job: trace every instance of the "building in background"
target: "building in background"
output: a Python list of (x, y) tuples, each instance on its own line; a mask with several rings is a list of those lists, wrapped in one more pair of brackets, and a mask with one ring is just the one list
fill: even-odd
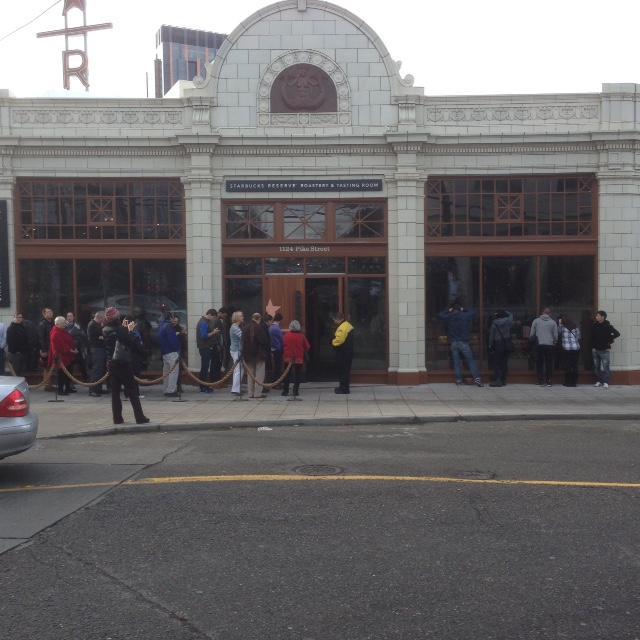
[(180, 80), (192, 81), (197, 75), (204, 78), (206, 74), (205, 65), (213, 60), (218, 50), (226, 38), (226, 35), (206, 31), (162, 25), (156, 35), (156, 58), (161, 64), (161, 72), (156, 71), (156, 97), (161, 97), (167, 94), (176, 82)]

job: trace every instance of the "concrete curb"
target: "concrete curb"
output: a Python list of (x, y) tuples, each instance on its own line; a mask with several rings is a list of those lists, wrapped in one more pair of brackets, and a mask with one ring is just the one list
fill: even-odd
[(59, 434), (39, 437), (40, 440), (78, 438), (130, 434), (183, 431), (221, 431), (264, 427), (277, 428), (281, 427), (336, 426), (381, 425), (418, 425), (434, 423), (472, 422), (539, 421), (549, 421), (633, 420), (638, 418), (638, 413), (589, 413), (579, 414), (544, 413), (538, 414), (456, 414), (437, 416), (401, 416), (367, 417), (315, 418), (250, 421), (243, 421), (236, 424), (225, 422), (215, 422), (180, 424), (153, 424), (116, 426), (65, 434)]

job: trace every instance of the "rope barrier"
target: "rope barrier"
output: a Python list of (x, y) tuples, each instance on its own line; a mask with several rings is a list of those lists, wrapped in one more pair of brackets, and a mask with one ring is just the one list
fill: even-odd
[(240, 363), (239, 359), (233, 367), (227, 372), (223, 378), (215, 382), (207, 382), (202, 380), (189, 370), (187, 363), (182, 360), (183, 369), (187, 376), (189, 378), (197, 384), (209, 388), (215, 389), (224, 387), (233, 374), (236, 368)]
[(62, 371), (66, 374), (73, 383), (85, 387), (89, 387), (89, 388), (102, 385), (109, 378), (110, 374), (108, 371), (100, 380), (93, 382), (84, 382), (74, 377), (67, 369), (63, 363), (60, 363), (59, 366)]
[(139, 384), (145, 386), (149, 386), (157, 384), (161, 384), (168, 376), (172, 374), (175, 369), (179, 366), (181, 360), (179, 357), (174, 364), (168, 372), (157, 378), (152, 380), (147, 380), (134, 376), (134, 380)]
[(282, 383), (286, 378), (293, 364), (292, 362), (289, 362), (283, 373), (279, 379), (273, 382), (269, 383), (261, 382), (257, 380), (251, 368), (247, 364), (243, 359), (243, 363), (248, 376), (252, 379), (254, 383), (260, 385), (264, 388), (269, 389), (269, 390), (278, 385)]
[[(55, 369), (55, 365), (52, 365), (50, 369), (44, 371), (43, 380), (39, 384), (35, 385), (28, 385), (29, 391), (36, 391), (44, 387), (49, 384), (50, 380)], [(22, 377), (24, 376), (18, 376), (11, 362), (7, 361), (8, 368), (13, 377)]]

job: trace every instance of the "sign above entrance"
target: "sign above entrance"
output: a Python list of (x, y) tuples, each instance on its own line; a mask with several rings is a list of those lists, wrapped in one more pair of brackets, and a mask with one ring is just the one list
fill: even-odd
[(0, 200), (0, 307), (10, 307), (9, 260), (8, 235), (8, 209), (6, 200)]
[(371, 192), (382, 191), (384, 182), (380, 179), (358, 179), (348, 180), (341, 179), (337, 180), (227, 180), (225, 186), (227, 193), (268, 193), (291, 192), (343, 192), (348, 191)]
[(331, 250), (331, 246), (321, 245), (279, 245), (279, 252), (284, 253), (329, 253)]

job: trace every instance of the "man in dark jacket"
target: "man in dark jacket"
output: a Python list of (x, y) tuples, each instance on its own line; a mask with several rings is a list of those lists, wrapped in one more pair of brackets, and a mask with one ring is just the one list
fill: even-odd
[(29, 362), (31, 349), (27, 330), (23, 322), (23, 317), (21, 313), (16, 313), (14, 319), (7, 329), (7, 343), (8, 359), (17, 375), (22, 376), (29, 368)]
[(134, 352), (139, 352), (140, 357), (144, 357), (144, 352), (133, 338), (132, 334), (136, 327), (135, 322), (121, 322), (119, 310), (112, 307), (105, 310), (105, 325), (103, 329), (104, 344), (107, 357), (107, 365), (111, 378), (111, 396), (113, 420), (114, 424), (120, 424), (124, 422), (122, 412), (122, 402), (120, 396), (120, 392), (122, 385), (131, 403), (135, 418), (137, 424), (149, 423), (149, 419), (144, 415), (134, 378), (132, 363)]
[(495, 315), (490, 328), (489, 339), (489, 349), (493, 356), (494, 376), (494, 381), (490, 383), (490, 387), (499, 387), (506, 386), (507, 382), (508, 368), (508, 360), (513, 347), (511, 335), (511, 330), (513, 322), (513, 315), (509, 312), (505, 310), (499, 310)]
[[(214, 309), (208, 309), (198, 322), (196, 328), (196, 340), (201, 359), (200, 379), (206, 382), (214, 382), (220, 379), (220, 373), (222, 350), (220, 339), (221, 330), (217, 325), (217, 311)], [(212, 393), (214, 389), (204, 386), (200, 386), (200, 393)]]
[(54, 316), (53, 311), (49, 308), (44, 308), (42, 311), (42, 317), (38, 325), (38, 336), (40, 356), (41, 360), (46, 361), (48, 358), (48, 353), (50, 349), (50, 334), (54, 325), (53, 320)]
[(592, 327), (592, 353), (594, 366), (594, 370), (597, 380), (594, 386), (599, 387), (608, 388), (610, 376), (610, 350), (614, 340), (620, 336), (620, 333), (611, 325), (607, 319), (607, 313), (602, 310), (598, 310), (595, 316), (595, 321)]
[(462, 359), (466, 361), (473, 378), (474, 384), (479, 387), (483, 387), (480, 377), (480, 373), (469, 344), (472, 324), (476, 314), (474, 310), (465, 310), (459, 303), (455, 303), (448, 309), (440, 313), (439, 317), (445, 325), (447, 331), (453, 362), (456, 381), (457, 385), (463, 384)]
[(265, 374), (266, 362), (270, 355), (270, 350), (271, 346), (268, 331), (262, 323), (262, 317), (260, 313), (253, 313), (251, 321), (243, 331), (242, 336), (242, 356), (247, 366), (255, 378), (255, 381), (248, 372), (248, 392), (249, 398), (261, 399), (266, 397), (263, 393), (263, 385)]
[[(89, 323), (87, 329), (87, 335), (89, 344), (91, 368), (90, 375), (90, 381), (95, 382), (103, 377), (106, 371), (106, 355), (102, 330), (104, 325), (104, 312), (97, 312)], [(103, 394), (102, 386), (90, 387), (89, 395), (95, 397), (99, 397)]]

